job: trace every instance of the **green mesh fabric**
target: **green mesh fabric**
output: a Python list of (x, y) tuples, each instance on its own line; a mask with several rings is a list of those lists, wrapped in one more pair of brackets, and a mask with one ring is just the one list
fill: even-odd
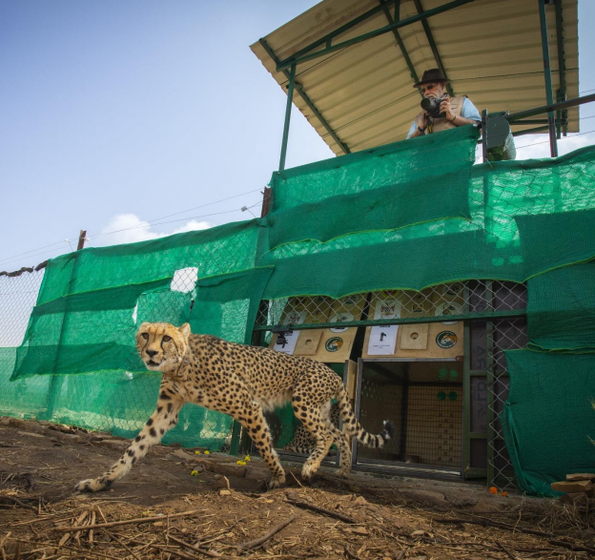
[[(26, 336), (27, 343), (19, 348), (14, 378), (42, 373), (75, 373), (124, 369), (131, 371), (141, 371), (145, 369), (137, 354), (134, 341), (135, 326), (133, 312), (137, 301), (144, 291), (151, 291), (171, 283), (171, 278), (145, 284), (106, 289), (63, 297), (36, 306), (31, 316)], [(49, 271), (47, 277), (52, 277)]]
[(317, 204), (335, 197), (369, 192), (383, 187), (406, 188), (410, 183), (424, 180), (428, 182), (439, 181), (446, 175), (469, 169), (475, 159), (475, 146), (479, 134), (476, 128), (470, 126), (454, 129), (445, 134), (427, 135), (411, 141), (399, 142), (351, 154), (337, 158), (333, 158), (273, 174), (270, 185), (274, 193), (271, 210), (275, 212), (310, 204)]
[[(136, 436), (154, 410), (161, 379), (160, 375), (146, 372), (139, 374), (121, 371), (115, 372), (80, 375), (42, 376), (52, 381), (47, 396), (47, 408), (39, 417), (56, 422), (84, 427), (90, 429), (110, 432), (118, 436), (130, 438)], [(164, 444), (176, 442), (188, 447), (200, 446), (215, 450), (219, 450), (229, 443), (231, 425), (232, 421), (230, 417), (187, 403), (180, 412), (178, 425), (163, 437)]]
[(50, 382), (50, 376), (37, 376), (32, 378), (9, 382), (12, 373), (16, 362), (17, 348), (12, 347), (0, 348), (0, 414), (23, 418), (39, 418), (46, 412)]
[(564, 480), (567, 474), (582, 472), (591, 472), (595, 461), (595, 446), (591, 438), (595, 439), (595, 411), (593, 407), (595, 396), (595, 354), (575, 355), (555, 355), (527, 350), (506, 351), (506, 357), (510, 375), (510, 390), (508, 400), (500, 417), (502, 424), (507, 448), (513, 464), (519, 487), (526, 493), (550, 496), (554, 494), (550, 488), (550, 482)]
[(196, 285), (197, 291), (196, 300), (189, 317), (192, 332), (200, 334), (209, 334), (227, 339), (233, 342), (248, 344), (251, 340), (253, 326), (255, 322), (262, 294), (272, 272), (272, 267), (255, 269), (198, 280)]
[[(173, 236), (155, 241), (100, 249), (89, 249), (61, 257), (50, 262), (21, 347), (17, 349), (2, 349), (2, 370), (10, 368), (14, 382), (9, 384), (21, 398), (0, 399), (0, 412), (35, 417), (102, 430), (129, 437), (137, 433), (155, 408), (161, 376), (147, 373), (135, 349), (135, 331), (143, 321), (167, 321), (178, 325), (188, 320), (195, 331), (217, 335), (240, 343), (249, 340), (260, 295), (272, 270), (253, 268), (258, 229), (254, 221), (228, 225), (203, 232)], [(202, 446), (217, 450), (230, 444), (231, 418), (190, 404), (183, 407), (178, 424), (164, 439), (165, 443), (175, 441), (187, 446)], [(189, 287), (182, 277), (176, 281), (176, 273), (195, 268), (197, 275), (207, 275)], [(44, 374), (44, 388), (39, 388), (39, 375)], [(205, 312), (216, 307), (216, 314)]]
[[(291, 198), (289, 192), (290, 174), (281, 196), (283, 209), (272, 213), (269, 226), (261, 232), (260, 250), (257, 262), (260, 266), (271, 265), (276, 267), (264, 294), (268, 299), (298, 295), (323, 295), (338, 297), (367, 290), (398, 289), (419, 289), (449, 281), (479, 278), (524, 282), (531, 277), (557, 267), (587, 260), (595, 256), (595, 237), (591, 233), (595, 224), (595, 148), (589, 147), (555, 160), (538, 160), (495, 162), (471, 167), (461, 168), (452, 196), (456, 201), (464, 184), (466, 188), (469, 216), (452, 217), (452, 208), (442, 212), (449, 205), (444, 202), (444, 187), (452, 187), (455, 175), (425, 176), (424, 166), (408, 174), (411, 184), (431, 180), (434, 192), (423, 200), (414, 196), (411, 214), (384, 215), (373, 232), (369, 221), (361, 215), (371, 194), (365, 192), (360, 184), (358, 194), (349, 195), (350, 204), (344, 204), (342, 195), (324, 197), (325, 211), (309, 200), (303, 205), (309, 210), (305, 213)], [(305, 166), (315, 176), (310, 188), (318, 198), (324, 189), (313, 166)], [(305, 234), (299, 235), (298, 225), (285, 217), (286, 208), (293, 208), (300, 218)], [(301, 173), (295, 197), (298, 201), (304, 199), (308, 184), (307, 178)], [(377, 194), (386, 185), (376, 179), (371, 192)], [(443, 163), (451, 171), (438, 152), (431, 154), (433, 162)], [(341, 158), (335, 158), (333, 172), (339, 175)], [(329, 213), (335, 207), (334, 221), (329, 225)], [(393, 178), (394, 188), (407, 188)], [(327, 173), (328, 162), (321, 162), (322, 169)], [(474, 138), (467, 137), (468, 147), (474, 144)], [(402, 201), (408, 211), (409, 198)], [(375, 210), (375, 216), (382, 215), (382, 210)], [(436, 136), (448, 137), (451, 131)]]
[(595, 261), (563, 267), (535, 277), (528, 281), (528, 291), (530, 295), (527, 308), (529, 345), (539, 350), (547, 350), (551, 352), (585, 353), (595, 352)]
[[(391, 185), (350, 195), (338, 195), (332, 198), (332, 204), (327, 200), (274, 212), (267, 216), (267, 222), (270, 228), (270, 244), (274, 248), (283, 243), (307, 240), (323, 242), (345, 235), (378, 230), (394, 230), (417, 224), (453, 218), (470, 219), (469, 198), (469, 170), (461, 170), (456, 173), (444, 175), (440, 180), (442, 188), (437, 190), (434, 184), (426, 178), (408, 183)], [(357, 220), (350, 219), (356, 208), (358, 213)]]
[[(193, 292), (176, 289), (173, 279), (176, 271), (196, 267), (198, 275), (209, 277), (253, 268), (258, 231), (255, 221), (227, 225), (197, 233), (186, 233), (157, 240), (114, 247), (86, 249), (54, 259), (48, 265), (36, 306), (31, 316), (24, 343), (19, 350), (13, 378), (37, 374), (94, 372), (125, 370), (139, 373), (145, 369), (136, 351), (134, 336), (139, 324), (145, 321), (164, 321), (180, 324), (189, 318)], [(242, 309), (236, 311), (238, 320), (245, 320)], [(228, 298), (229, 291), (219, 297)], [(194, 318), (194, 326), (201, 320)], [(220, 328), (216, 334), (223, 335)]]
[[(532, 345), (550, 352), (512, 362), (511, 376), (517, 379), (515, 398), (507, 412), (510, 427), (506, 444), (524, 451), (517, 453), (518, 476), (522, 478), (527, 468), (536, 472), (537, 458), (524, 453), (531, 447), (532, 430), (540, 429), (541, 413), (517, 413), (538, 407), (529, 387), (532, 374), (539, 375), (544, 387), (568, 406), (583, 403), (579, 380), (590, 386), (590, 355), (575, 355), (594, 350), (593, 332), (583, 323), (593, 315), (595, 307), (589, 261), (595, 258), (595, 148), (588, 147), (554, 160), (512, 161), (473, 165), (478, 131), (471, 125), (273, 174), (271, 214), (265, 218), (130, 245), (87, 249), (54, 259), (49, 263), (25, 339), (17, 353), (8, 349), (4, 365), (16, 361), (12, 377), (22, 393), (27, 394), (25, 375), (48, 374), (50, 398), (31, 397), (31, 410), (45, 410), (50, 417), (79, 418), (82, 413), (91, 428), (113, 417), (112, 430), (124, 429), (114, 419), (130, 417), (143, 422), (156, 397), (157, 378), (145, 373), (134, 348), (134, 334), (141, 321), (190, 322), (194, 332), (215, 334), (238, 342), (249, 342), (258, 301), (300, 295), (324, 295), (336, 298), (354, 293), (393, 289), (419, 289), (456, 280), (489, 279), (529, 283), (529, 335)], [(189, 407), (179, 429), (202, 433), (201, 422), (221, 422), (221, 431), (215, 426), (213, 439), (221, 443), (227, 420), (220, 416), (208, 417), (203, 409)], [(128, 394), (128, 388), (147, 391), (150, 406), (118, 403), (118, 395)], [(196, 273), (187, 286), (179, 287), (179, 272), (192, 269)], [(555, 390), (554, 371), (564, 380), (564, 392)], [(551, 378), (537, 369), (537, 362), (551, 365)], [(574, 441), (558, 428), (559, 441)], [(568, 356), (551, 355), (564, 348)], [(56, 373), (89, 375), (56, 377)], [(0, 408), (9, 408), (0, 395)]]

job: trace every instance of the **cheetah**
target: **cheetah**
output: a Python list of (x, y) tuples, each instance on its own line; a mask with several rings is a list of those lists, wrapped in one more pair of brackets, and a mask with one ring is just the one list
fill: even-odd
[[(310, 454), (316, 446), (316, 439), (302, 424), (296, 429), (292, 439), (283, 449), (286, 451), (305, 454)], [(336, 427), (339, 428), (340, 416), (340, 410), (339, 403), (335, 403), (330, 406), (329, 418), (330, 422)], [(324, 409), (322, 413), (324, 417)]]
[(365, 431), (356, 419), (349, 403), (341, 378), (327, 366), (308, 358), (291, 356), (270, 349), (237, 344), (213, 336), (192, 334), (188, 322), (178, 328), (168, 323), (142, 323), (136, 335), (137, 350), (148, 370), (163, 372), (156, 409), (124, 454), (107, 472), (97, 478), (79, 481), (74, 491), (94, 492), (106, 489), (129, 472), (135, 462), (145, 456), (150, 447), (160, 442), (165, 433), (176, 425), (179, 413), (184, 403), (189, 402), (230, 415), (247, 430), (272, 475), (268, 488), (275, 488), (285, 484), (285, 472), (274, 449), (270, 431), (263, 414), (290, 401), (295, 414), (316, 440), (316, 447), (303, 466), (302, 477), (306, 482), (311, 479), (334, 441), (341, 453), (339, 475), (345, 477), (350, 473), (351, 453), (347, 435), (331, 424), (328, 418), (329, 403), (335, 397), (338, 401), (346, 432), (368, 447), (382, 447), (395, 433), (391, 422), (385, 421), (381, 434), (373, 435)]

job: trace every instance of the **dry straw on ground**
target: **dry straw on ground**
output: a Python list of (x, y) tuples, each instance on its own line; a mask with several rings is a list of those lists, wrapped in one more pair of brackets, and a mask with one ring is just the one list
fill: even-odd
[(242, 477), (216, 474), (218, 462), (229, 468), (229, 458), (212, 456), (210, 467), (202, 470), (199, 477), (191, 477), (192, 456), (161, 447), (147, 457), (147, 463), (107, 493), (75, 496), (70, 489), (81, 473), (89, 473), (91, 461), (106, 465), (121, 452), (87, 438), (57, 437), (46, 450), (48, 432), (31, 437), (21, 426), (0, 432), (3, 453), (0, 457), (0, 558), (9, 560), (78, 558), (92, 560), (111, 559), (162, 560), (219, 558), (224, 559), (407, 559), (583, 559), (595, 557), (595, 516), (593, 509), (561, 504), (557, 501), (491, 496), (485, 488), (401, 479), (385, 480), (355, 475), (346, 482), (335, 479), (331, 472), (321, 474), (314, 488), (299, 483), (298, 469), (292, 469), (297, 479), (290, 488), (264, 492), (258, 490), (267, 468), (254, 459)]

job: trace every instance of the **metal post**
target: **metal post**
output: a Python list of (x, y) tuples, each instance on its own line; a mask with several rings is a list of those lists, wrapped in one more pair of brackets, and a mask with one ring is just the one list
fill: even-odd
[(287, 101), (284, 126), (282, 143), (279, 166), (279, 172), (282, 172), (285, 168), (285, 164), (287, 148), (289, 129), (292, 106), (292, 101), (295, 83), (296, 66), (294, 63), (291, 67), (289, 80)]
[[(440, 55), (428, 22), (426, 18), (421, 21), (429, 45), (437, 65), (444, 77), (448, 78), (447, 74)], [(419, 14), (424, 14), (424, 9), (420, 0), (413, 0), (416, 8)], [(447, 79), (446, 88), (449, 96), (454, 97), (454, 91)]]
[[(494, 359), (494, 322), (489, 319), (486, 323), (486, 356), (487, 360), (486, 367), (487, 401), (487, 487), (493, 486), (496, 478), (495, 460), (496, 456), (495, 447), (496, 443), (495, 416), (494, 404), (495, 400), (494, 396), (495, 392)], [(494, 304), (493, 281), (486, 281), (486, 297), (490, 309), (494, 309)]]
[(488, 128), (487, 126), (488, 112), (487, 108), (482, 111), (482, 162), (485, 163), (488, 161), (487, 156), (487, 132)]
[[(546, 11), (545, 6), (545, 0), (537, 0), (538, 2), (541, 29), (544, 72), (547, 105), (550, 105), (554, 103), (552, 84), (550, 59)], [(548, 126), (549, 132), (551, 157), (557, 157), (558, 153), (557, 144), (557, 135), (555, 119), (555, 114), (551, 110), (548, 114)]]
[[(364, 362), (362, 358), (358, 358), (357, 365), (357, 373), (356, 388), (354, 412), (357, 420), (360, 421), (361, 403), (361, 395), (364, 371)], [(352, 447), (352, 466), (354, 469), (357, 465), (358, 453), (358, 443), (356, 438), (353, 438), (351, 443)]]
[[(556, 39), (558, 55), (559, 88), (556, 93), (556, 101), (565, 101), (567, 96), (566, 87), (566, 69), (564, 43), (562, 4), (561, 0), (555, 3), (556, 27)], [(557, 111), (557, 138), (560, 139), (562, 131), (567, 136), (567, 121), (568, 111)]]
[(77, 246), (77, 251), (78, 251), (84, 248), (84, 246), (86, 239), (86, 235), (87, 231), (85, 230), (80, 230), (80, 233)]

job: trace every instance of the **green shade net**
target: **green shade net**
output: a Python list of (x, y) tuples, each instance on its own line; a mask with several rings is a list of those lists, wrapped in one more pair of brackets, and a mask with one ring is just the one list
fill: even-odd
[[(529, 283), (529, 335), (533, 346), (557, 351), (570, 349), (577, 370), (559, 369), (587, 382), (587, 363), (573, 354), (593, 350), (593, 333), (580, 322), (593, 313), (593, 287), (587, 262), (595, 257), (595, 147), (585, 148), (554, 160), (505, 161), (473, 166), (478, 131), (466, 126), (273, 174), (271, 213), (265, 218), (135, 244), (86, 249), (50, 261), (22, 346), (4, 362), (16, 361), (12, 377), (18, 383), (65, 373), (47, 389), (51, 395), (39, 406), (55, 418), (78, 418), (83, 412), (88, 426), (99, 425), (92, 414), (114, 419), (110, 430), (129, 430), (120, 420), (141, 417), (143, 422), (155, 399), (158, 377), (145, 373), (134, 347), (134, 332), (142, 321), (190, 322), (193, 332), (214, 334), (238, 342), (249, 342), (259, 301), (303, 295), (339, 297), (350, 294), (388, 289), (419, 289), (457, 280), (488, 279)], [(508, 433), (507, 444), (525, 446), (524, 439), (540, 416), (518, 416), (517, 428)], [(192, 432), (207, 441), (205, 416), (180, 420), (181, 439)], [(215, 416), (212, 441), (223, 442), (228, 420)], [(149, 395), (135, 410), (134, 398), (122, 405), (118, 399), (135, 391)], [(522, 391), (516, 390), (511, 422), (524, 405)], [(576, 384), (573, 377), (564, 398), (580, 398)], [(184, 287), (179, 287), (181, 270), (195, 270)], [(517, 454), (520, 479), (527, 464), (525, 456)], [(556, 357), (544, 354), (544, 363)], [(533, 374), (528, 365), (525, 378)]]
[[(496, 162), (470, 167), (468, 156), (476, 140), (472, 126), (438, 134), (445, 142), (450, 136), (459, 149), (458, 159), (449, 149), (434, 147), (427, 159), (432, 164), (408, 169), (408, 182), (391, 176), (384, 178), (373, 176), (367, 192), (363, 184), (352, 178), (357, 157), (369, 177), (368, 160), (375, 161), (377, 154), (355, 154), (288, 171), (273, 181), (274, 209), (261, 233), (257, 263), (276, 267), (264, 295), (269, 299), (300, 295), (326, 295), (336, 298), (359, 292), (389, 289), (420, 289), (451, 281), (479, 278), (521, 282), (553, 268), (587, 260), (595, 256), (595, 237), (591, 233), (595, 224), (595, 148), (585, 148), (558, 159)], [(342, 194), (333, 184), (325, 185), (323, 180), (327, 175), (355, 186), (349, 195)], [(426, 140), (422, 138), (392, 145), (399, 155), (398, 170), (407, 169), (402, 160), (408, 157), (402, 146)], [(390, 184), (394, 192), (383, 209), (380, 196)], [(367, 207), (373, 210), (371, 220), (364, 215)], [(467, 202), (461, 206), (461, 192), (466, 192)], [(411, 157), (415, 162), (419, 152), (414, 146)], [(408, 194), (399, 201), (399, 190)], [(443, 175), (435, 175), (437, 167), (443, 170)], [(344, 171), (341, 163), (344, 159), (348, 164)]]
[[(88, 371), (89, 375), (46, 375), (46, 389), (41, 394), (36, 417), (103, 430), (129, 437), (137, 433), (154, 409), (161, 376), (146, 372), (135, 348), (135, 334), (139, 324), (145, 321), (166, 321), (178, 325), (189, 320), (195, 332), (212, 334), (243, 343), (250, 339), (260, 295), (272, 270), (253, 266), (258, 230), (255, 222), (244, 222), (143, 243), (120, 246), (115, 253), (113, 247), (83, 250), (54, 260), (50, 262), (28, 326), (24, 344), (5, 359), (16, 363), (13, 376), (15, 388), (26, 383), (23, 377), (31, 376), (30, 386), (40, 377), (35, 374), (79, 374)], [(188, 446), (202, 446), (217, 450), (229, 444), (231, 418), (190, 404), (183, 407), (177, 427), (166, 435), (164, 441), (176, 441)], [(195, 281), (201, 273), (209, 275)]]
[(272, 267), (255, 269), (198, 280), (197, 285), (197, 298), (190, 314), (189, 321), (193, 332), (200, 334), (210, 334), (235, 342), (248, 344), (251, 340), (252, 328), (255, 322), (262, 294), (272, 272)]
[(595, 398), (595, 354), (583, 355), (555, 355), (524, 350), (506, 351), (511, 384), (508, 400), (500, 417), (503, 428), (507, 449), (514, 467), (519, 487), (530, 494), (551, 496), (550, 482), (564, 480), (567, 474), (582, 472), (591, 472), (595, 463), (595, 446), (591, 438), (595, 439), (595, 412), (593, 405)]
[(556, 269), (533, 278), (528, 281), (529, 300), (527, 309), (528, 323), (529, 345), (535, 349), (553, 352), (586, 353), (595, 353), (595, 262), (592, 261)]
[(270, 185), (274, 193), (271, 211), (276, 212), (327, 201), (335, 197), (363, 193), (365, 198), (367, 193), (383, 187), (390, 187), (408, 189), (410, 184), (424, 180), (428, 182), (439, 182), (447, 175), (469, 169), (475, 160), (475, 146), (479, 135), (476, 128), (469, 126), (454, 129), (444, 134), (427, 135), (412, 141), (399, 142), (283, 171), (274, 173)]
[[(393, 185), (358, 194), (333, 197), (331, 205), (327, 200), (312, 204), (305, 204), (298, 207), (272, 213), (267, 216), (267, 222), (270, 227), (270, 245), (275, 247), (283, 243), (306, 240), (326, 241), (356, 232), (399, 229), (416, 224), (452, 218), (471, 219), (468, 196), (469, 184), (469, 172), (464, 170), (441, 177), (441, 189), (437, 191), (434, 185), (426, 179), (401, 185)], [(352, 213), (354, 208), (358, 208), (359, 218), (354, 222), (341, 218), (347, 214)]]
[(200, 278), (253, 269), (258, 230), (254, 221), (226, 225), (201, 232), (191, 232), (152, 241), (112, 247), (87, 249), (59, 257), (49, 262), (36, 306), (31, 316), (24, 342), (18, 353), (14, 378), (37, 374), (91, 372), (125, 370), (135, 372), (146, 371), (135, 349), (135, 331), (143, 321), (165, 321), (179, 325), (188, 320), (195, 289), (194, 282), (175, 281), (176, 272), (193, 269)]
[(0, 415), (5, 415), (23, 418), (41, 418), (46, 412), (51, 376), (41, 376), (9, 382), (10, 377), (16, 362), (17, 348), (13, 347), (0, 348)]

